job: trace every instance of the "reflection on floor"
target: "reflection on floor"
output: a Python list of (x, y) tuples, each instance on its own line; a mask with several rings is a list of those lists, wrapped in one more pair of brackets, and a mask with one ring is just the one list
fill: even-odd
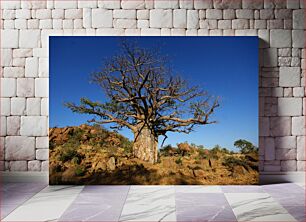
[(38, 183), (7, 183), (1, 185), (1, 221), (151, 221), (257, 221), (305, 221), (305, 185), (289, 183), (283, 184), (256, 186), (50, 186)]

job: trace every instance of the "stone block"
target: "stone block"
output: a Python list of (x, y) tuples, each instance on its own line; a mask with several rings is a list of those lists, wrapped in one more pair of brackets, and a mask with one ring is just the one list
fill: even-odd
[(172, 10), (156, 9), (152, 9), (154, 10), (150, 10), (150, 27), (153, 28), (171, 28), (172, 26)]
[(296, 57), (292, 57), (291, 62), (291, 66), (294, 67), (300, 67), (301, 66), (301, 62), (300, 58)]
[(49, 137), (36, 137), (36, 148), (39, 149), (48, 149), (49, 147)]
[(39, 160), (48, 160), (49, 158), (49, 149), (37, 149), (36, 152), (36, 159)]
[(71, 19), (67, 19), (63, 20), (63, 29), (69, 29), (67, 30), (71, 29), (72, 31), (73, 27), (73, 20)]
[(113, 10), (113, 18), (128, 19), (136, 19), (136, 10), (128, 10), (120, 9), (117, 9)]
[(232, 20), (232, 28), (235, 29), (248, 29), (249, 27), (249, 21), (245, 19), (236, 19)]
[(16, 136), (7, 136), (5, 139), (6, 148), (5, 157), (6, 160), (33, 160), (35, 157), (35, 141), (34, 137)]
[(17, 81), (17, 96), (20, 97), (33, 97), (34, 95), (34, 78), (18, 78)]
[(32, 29), (34, 30), (20, 30), (20, 34), (19, 45), (21, 48), (39, 48), (40, 46), (40, 30)]
[(53, 9), (52, 12), (52, 18), (55, 19), (64, 19), (64, 10), (62, 9)]
[(47, 58), (39, 58), (39, 60), (38, 73), (39, 77), (49, 77), (49, 63)]
[(26, 58), (25, 71), (25, 77), (37, 77), (38, 75), (38, 58), (36, 57), (32, 57), (30, 58)]
[(197, 10), (187, 10), (187, 28), (190, 29), (198, 29), (199, 27), (199, 15)]
[(173, 10), (173, 27), (176, 28), (186, 28), (187, 26), (187, 10), (185, 9), (177, 9)]
[(292, 97), (293, 96), (293, 92), (292, 88), (284, 88), (284, 97)]
[(25, 19), (16, 19), (15, 22), (15, 29), (26, 29), (27, 27), (27, 20)]
[(48, 135), (48, 121), (47, 117), (43, 116), (22, 116), (21, 119), (21, 123), (20, 134), (23, 136), (44, 136)]
[(9, 167), (8, 167), (10, 171), (27, 171), (27, 161), (10, 161), (9, 163)]
[(306, 169), (306, 161), (297, 161), (297, 171), (304, 171), (305, 173)]
[(14, 78), (1, 78), (1, 97), (11, 97), (16, 96), (16, 79)]
[(54, 8), (64, 9), (68, 9), (77, 8), (78, 4), (77, 2), (79, 1), (75, 0), (68, 0), (70, 1), (62, 0), (57, 0), (55, 1), (54, 2)]
[(29, 161), (28, 164), (28, 171), (41, 171), (41, 161), (37, 160), (31, 160), (33, 161)]
[(95, 0), (88, 0), (84, 1), (80, 0), (82, 1), (78, 1), (78, 8), (97, 8), (98, 4), (97, 6), (97, 1)]
[(137, 20), (137, 28), (142, 28), (140, 29), (144, 28), (148, 28), (149, 26), (149, 20)]
[(264, 1), (262, 0), (242, 0), (242, 8), (245, 9), (262, 9), (264, 6)]
[(254, 17), (254, 10), (248, 9), (237, 9), (236, 12), (236, 17), (239, 19), (253, 19)]
[[(7, 135), (10, 136), (16, 136), (20, 134), (20, 117), (18, 116), (11, 116), (7, 117)], [(2, 125), (2, 122), (1, 123)]]
[(292, 46), (295, 48), (304, 48), (305, 44), (305, 34), (304, 30), (293, 30), (292, 33)]
[(41, 103), (41, 115), (46, 116), (50, 115), (49, 114), (49, 102), (48, 98), (42, 98)]
[(93, 9), (92, 12), (92, 27), (95, 28), (103, 28), (112, 27), (113, 25), (113, 21), (112, 12), (111, 10), (101, 9)]
[[(144, 9), (145, 7), (145, 1), (143, 0), (121, 0), (121, 7), (124, 9)], [(177, 0), (173, 0), (175, 1)]]
[(296, 160), (283, 160), (285, 161), (281, 161), (281, 171), (286, 171), (284, 172), (291, 171), (296, 171), (297, 169), (297, 165)]
[(187, 0), (179, 0), (179, 7), (182, 9), (193, 9), (193, 1)]
[(11, 99), (11, 115), (25, 115), (25, 113), (26, 103), (25, 98), (24, 98), (15, 97)]
[[(180, 1), (176, 0), (157, 0), (159, 1), (154, 1), (154, 7), (157, 9), (174, 9), (179, 8), (179, 4), (178, 2)], [(124, 1), (128, 1), (130, 0), (126, 0)]]
[(305, 23), (305, 19), (304, 10), (302, 9), (298, 10), (294, 10), (293, 13), (293, 29), (300, 29), (302, 30), (306, 28)]
[(304, 87), (297, 87), (293, 88), (293, 96), (296, 97), (304, 97), (305, 95), (305, 91)]
[(99, 8), (110, 9), (119, 9), (120, 7), (120, 1), (116, 0), (98, 0), (98, 6)]
[(265, 141), (264, 146), (265, 156), (265, 160), (274, 160), (275, 158), (275, 149), (274, 138), (268, 137), (266, 137), (264, 141)]
[(4, 67), (3, 74), (4, 77), (10, 77), (8, 78), (17, 77), (23, 77), (25, 73), (25, 71), (23, 67)]
[(260, 117), (259, 120), (259, 136), (268, 136), (270, 135), (270, 131), (269, 133), (270, 129), (269, 118), (264, 117)]
[(270, 9), (263, 9), (259, 11), (260, 15), (260, 19), (264, 19), (265, 20), (270, 19), (274, 19), (274, 10)]
[(305, 118), (304, 116), (300, 116), (298, 117), (292, 117), (292, 135), (300, 136), (305, 135)]
[(12, 54), (12, 49), (1, 49), (1, 61), (2, 59), (1, 64), (3, 66), (10, 66), (12, 65), (12, 61), (13, 55), (12, 57), (13, 52)]
[(29, 116), (33, 116), (40, 115), (41, 101), (41, 99), (39, 98), (28, 98), (26, 102), (26, 114)]
[(198, 1), (194, 1), (194, 8), (197, 9), (206, 9), (213, 8), (213, 4), (212, 0), (196, 0)]
[(8, 98), (0, 98), (0, 103), (1, 107), (0, 105), (1, 109), (0, 110), (1, 116), (10, 116), (10, 114), (11, 100)]
[(206, 18), (209, 19), (222, 19), (223, 14), (222, 11), (223, 10), (215, 9), (207, 9), (206, 12)]
[(137, 10), (137, 19), (140, 20), (145, 20), (149, 19), (149, 10)]
[(275, 147), (278, 149), (296, 149), (297, 145), (296, 140), (296, 136), (286, 136), (282, 137), (275, 137)]
[(136, 19), (114, 19), (114, 28), (119, 28), (132, 29), (134, 28), (135, 30), (136, 26)]
[(6, 117), (1, 115), (0, 118), (0, 145), (1, 145), (0, 148), (0, 160), (3, 160), (3, 156), (4, 142), (2, 140), (4, 139), (2, 139), (3, 137), (1, 136), (6, 136), (7, 134), (7, 119)]
[(270, 31), (270, 41), (271, 47), (282, 48), (287, 47), (291, 47), (291, 31), (289, 30), (274, 29)]
[(89, 29), (87, 28), (91, 28), (92, 24), (92, 10), (90, 9), (84, 8), (83, 11), (83, 27)]
[(68, 19), (78, 19), (82, 18), (83, 14), (82, 9), (66, 9), (65, 12), (65, 18)]
[(292, 10), (288, 9), (279, 9), (275, 10), (275, 18), (278, 19), (291, 19), (292, 17)]
[(227, 9), (223, 10), (223, 19), (235, 19), (235, 10), (231, 9)]
[(290, 136), (291, 134), (291, 117), (272, 117), (270, 118), (271, 132), (271, 136)]
[(161, 34), (161, 29), (153, 28), (144, 28), (142, 29), (141, 30), (141, 36), (160, 36)]
[(21, 5), (21, 1), (2, 1), (1, 4), (1, 9), (20, 9)]
[(31, 17), (31, 10), (27, 9), (18, 9), (17, 8), (16, 13), (15, 15), (17, 19), (30, 19)]
[(296, 149), (276, 149), (276, 160), (295, 160), (296, 158), (297, 152), (296, 154)]
[(46, 8), (47, 6), (47, 1), (40, 0), (36, 1), (38, 0), (29, 0), (27, 1), (21, 1), (21, 8), (26, 9), (37, 9)]
[(287, 8), (290, 9), (299, 9), (299, 6), (300, 0), (288, 0), (287, 3)]
[(219, 9), (236, 9), (241, 8), (241, 0), (215, 0), (213, 1), (214, 3), (214, 8)]
[(33, 50), (31, 49), (14, 49), (13, 52), (13, 57), (16, 58), (20, 58), (31, 57), (33, 54)]
[(49, 161), (42, 161), (41, 166), (41, 171), (49, 171)]
[(49, 83), (48, 78), (36, 78), (35, 81), (35, 97), (48, 97), (49, 93)]
[(6, 29), (5, 30), (1, 30), (1, 48), (18, 48), (19, 44), (18, 43), (18, 39), (19, 35), (18, 30)]
[(24, 71), (24, 68), (23, 68), (25, 65), (25, 58), (13, 58), (13, 66), (22, 68)]
[(286, 87), (295, 87), (300, 86), (300, 73), (301, 71), (299, 67), (280, 67), (279, 80), (279, 86)]
[(42, 19), (44, 20), (40, 20), (39, 23), (39, 28), (42, 29), (52, 29), (53, 25), (53, 20), (51, 19)]
[(281, 116), (298, 116), (302, 115), (302, 98), (278, 98), (278, 115)]
[(232, 25), (231, 20), (218, 20), (218, 29), (231, 29)]
[(39, 10), (35, 10), (35, 18), (40, 19), (50, 19), (52, 17), (52, 13), (51, 9), (37, 9)]
[(306, 160), (305, 151), (305, 138), (306, 140), (305, 136), (298, 136), (297, 139), (297, 160), (301, 161), (305, 161)]
[(7, 9), (3, 9), (2, 14), (2, 19), (7, 20), (12, 20), (16, 18), (16, 10)]

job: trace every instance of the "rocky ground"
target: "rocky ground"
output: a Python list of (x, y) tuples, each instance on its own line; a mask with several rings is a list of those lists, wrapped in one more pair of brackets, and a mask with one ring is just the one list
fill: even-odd
[(225, 150), (212, 150), (202, 149), (186, 144), (179, 144), (177, 148), (168, 146), (159, 151), (159, 160), (157, 164), (152, 164), (145, 162), (133, 157), (132, 152), (132, 142), (121, 135), (114, 132), (110, 132), (100, 127), (96, 126), (81, 125), (77, 127), (53, 128), (49, 129), (50, 141), (50, 184), (57, 184), (150, 184), (155, 185), (160, 184), (164, 185), (183, 184), (258, 184), (258, 157), (257, 153), (242, 154), (229, 152)]

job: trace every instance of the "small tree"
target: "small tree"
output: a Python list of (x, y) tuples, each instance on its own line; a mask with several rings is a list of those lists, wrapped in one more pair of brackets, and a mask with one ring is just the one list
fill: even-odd
[(98, 84), (104, 91), (108, 101), (104, 103), (93, 101), (87, 98), (81, 98), (79, 106), (73, 103), (66, 103), (66, 106), (74, 112), (88, 114), (96, 116), (90, 121), (99, 124), (112, 124), (111, 128), (120, 129), (127, 126), (134, 134), (133, 154), (139, 159), (153, 163), (157, 161), (158, 136), (164, 136), (164, 141), (167, 137), (166, 132), (190, 133), (196, 125), (203, 125), (216, 123), (209, 120), (214, 111), (219, 105), (218, 100), (213, 98), (205, 91), (196, 86), (189, 86), (186, 81), (177, 76), (173, 76), (170, 69), (166, 64), (165, 58), (156, 52), (138, 47), (134, 44), (122, 42), (122, 52), (105, 61), (104, 67), (100, 71), (93, 74), (91, 78), (92, 82)]
[(255, 146), (250, 142), (246, 140), (240, 139), (234, 142), (234, 146), (238, 148), (242, 154), (245, 154), (255, 152), (257, 151), (257, 147)]

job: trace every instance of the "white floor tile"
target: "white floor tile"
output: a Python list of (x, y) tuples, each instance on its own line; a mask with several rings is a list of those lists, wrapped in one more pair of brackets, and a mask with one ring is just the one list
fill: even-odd
[(292, 221), (296, 221), (279, 203), (275, 202), (273, 198), (269, 194), (265, 193), (225, 193), (225, 195), (238, 221), (285, 221), (287, 222)]
[(54, 221), (58, 219), (64, 212), (69, 206), (81, 191), (83, 188), (83, 186), (48, 186), (16, 209), (2, 221)]
[(124, 206), (121, 214), (120, 221), (176, 221), (175, 208), (175, 191), (173, 186), (131, 186), (126, 202)]

